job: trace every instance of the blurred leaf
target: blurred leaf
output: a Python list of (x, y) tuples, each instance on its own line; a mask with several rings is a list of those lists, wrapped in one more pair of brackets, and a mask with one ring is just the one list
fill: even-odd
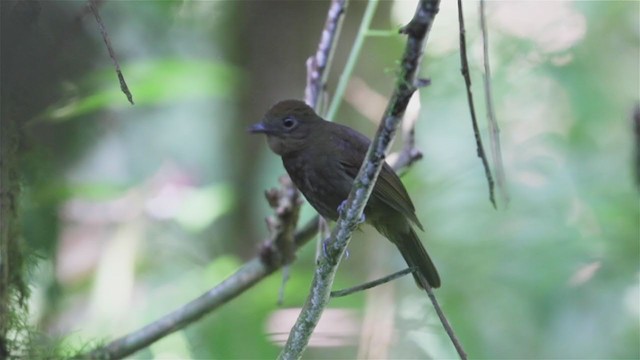
[(69, 197), (88, 200), (109, 200), (121, 196), (130, 189), (130, 186), (108, 182), (88, 182), (86, 183), (81, 183), (71, 184), (64, 190), (68, 191), (65, 195)]
[[(122, 66), (125, 78), (134, 98), (135, 106), (150, 105), (157, 105), (163, 103), (217, 97), (231, 97), (238, 88), (240, 74), (239, 70), (230, 65), (206, 61), (188, 60), (170, 60), (148, 61)], [(129, 108), (129, 104), (121, 91), (113, 69), (109, 67), (92, 74), (85, 79), (78, 88), (67, 88), (67, 98), (56, 104), (37, 117), (35, 121), (63, 121), (68, 120), (97, 111), (106, 109), (119, 110)]]
[(216, 218), (230, 210), (234, 201), (234, 195), (233, 190), (228, 184), (216, 184), (207, 187), (191, 191), (186, 197), (183, 204), (176, 217), (176, 219), (182, 226), (191, 231), (195, 232), (203, 230), (211, 224)]

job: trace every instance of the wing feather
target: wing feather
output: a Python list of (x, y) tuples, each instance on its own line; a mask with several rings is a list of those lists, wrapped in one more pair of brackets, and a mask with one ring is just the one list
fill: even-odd
[[(416, 215), (414, 206), (403, 184), (400, 179), (390, 166), (385, 162), (382, 168), (377, 181), (375, 185), (371, 196), (376, 198), (402, 214), (422, 230), (423, 227)], [(340, 131), (334, 132), (334, 135), (342, 146), (336, 146), (340, 151), (339, 155), (340, 163), (349, 177), (355, 179), (364, 159), (370, 142), (368, 138), (356, 131), (339, 125)], [(349, 146), (353, 147), (354, 152), (346, 150)]]

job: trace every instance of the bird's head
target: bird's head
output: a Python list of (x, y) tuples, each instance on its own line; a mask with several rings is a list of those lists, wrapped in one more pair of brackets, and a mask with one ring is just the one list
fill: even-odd
[(282, 156), (302, 149), (305, 145), (312, 135), (314, 127), (324, 121), (316, 114), (314, 110), (303, 102), (298, 100), (286, 100), (279, 102), (269, 109), (260, 122), (249, 127), (248, 131), (252, 133), (262, 133), (266, 135), (269, 147), (277, 154)]

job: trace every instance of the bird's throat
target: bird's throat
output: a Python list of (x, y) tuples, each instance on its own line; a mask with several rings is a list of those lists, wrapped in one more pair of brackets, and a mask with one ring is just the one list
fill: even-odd
[(281, 156), (284, 156), (301, 150), (305, 145), (305, 141), (302, 139), (298, 139), (290, 137), (286, 138), (271, 135), (267, 135), (267, 141), (268, 145), (273, 152)]

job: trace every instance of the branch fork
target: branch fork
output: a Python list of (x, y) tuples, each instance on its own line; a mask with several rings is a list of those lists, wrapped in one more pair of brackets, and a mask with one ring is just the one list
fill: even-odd
[(294, 235), (299, 216), (299, 211), (303, 201), (298, 190), (293, 185), (289, 177), (285, 175), (279, 179), (280, 184), (280, 188), (273, 188), (265, 191), (265, 197), (275, 213), (265, 219), (270, 235), (269, 240), (263, 243), (260, 253), (260, 257), (268, 268), (276, 268), (289, 264), (295, 260), (295, 253), (296, 247), (294, 241)]

